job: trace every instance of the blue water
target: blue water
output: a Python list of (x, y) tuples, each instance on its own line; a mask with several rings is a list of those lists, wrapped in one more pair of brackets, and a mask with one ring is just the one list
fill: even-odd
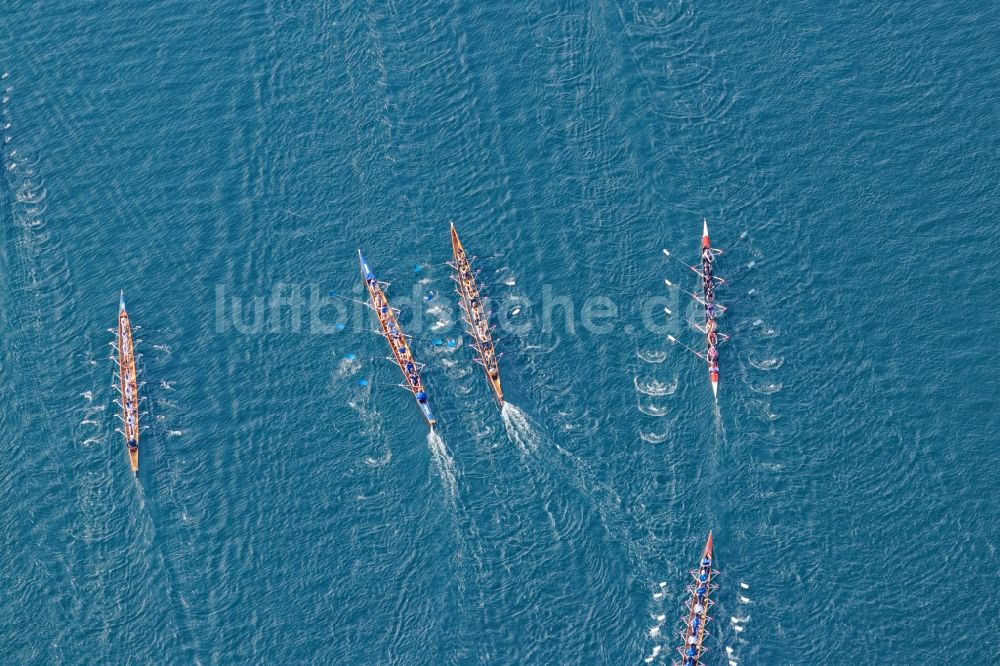
[[(4, 177), (0, 186), (0, 539), (0, 657), (4, 663), (612, 664), (669, 663), (687, 577), (711, 528), (721, 575), (707, 664), (739, 664), (987, 663), (996, 659), (1000, 606), (997, 306), (1000, 121), (1000, 8), (988, 2), (725, 3), (667, 2), (581, 3), (15, 2), (2, 11)], [(719, 295), (724, 302), (756, 289), (727, 314), (718, 407), (711, 399), (704, 365), (664, 340), (663, 324), (691, 346), (690, 309), (662, 280), (694, 288), (694, 277), (660, 250), (694, 261), (703, 217), (720, 247), (750, 232), (719, 261), (720, 275), (757, 262)], [(500, 414), (448, 308), (448, 220), (454, 220), (491, 294), (514, 324), (498, 331), (508, 412)], [(359, 294), (358, 247), (404, 306), (441, 424), (431, 437), (367, 315), (349, 299)], [(138, 478), (132, 478), (116, 423), (110, 351), (119, 288), (125, 290), (138, 335), (147, 411)], [(581, 308), (599, 296), (616, 304), (606, 332), (582, 324)], [(679, 315), (667, 321), (654, 297), (663, 297)], [(252, 302), (283, 294), (274, 311)]]

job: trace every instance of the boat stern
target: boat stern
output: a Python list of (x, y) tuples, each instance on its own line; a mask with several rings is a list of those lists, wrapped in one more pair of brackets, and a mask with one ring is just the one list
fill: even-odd
[(433, 414), (432, 410), (428, 404), (425, 403), (420, 405), (421, 410), (427, 421), (429, 426), (433, 427), (437, 421)]
[(709, 233), (707, 225), (707, 219), (703, 219), (703, 230), (702, 247), (704, 248), (710, 246), (710, 242)]
[(717, 372), (715, 372), (710, 374), (712, 388), (714, 397), (717, 398), (718, 392), (719, 376)]
[(124, 295), (124, 291), (122, 290), (120, 291), (119, 312), (122, 313), (126, 311), (126, 309)]
[(129, 446), (128, 451), (129, 459), (131, 468), (134, 474), (137, 474), (139, 463), (138, 456), (139, 458), (138, 446)]

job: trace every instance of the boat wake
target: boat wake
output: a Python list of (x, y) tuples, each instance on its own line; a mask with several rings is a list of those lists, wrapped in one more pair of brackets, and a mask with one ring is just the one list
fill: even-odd
[(649, 416), (660, 417), (665, 416), (668, 412), (668, 408), (650, 404), (644, 404), (641, 402), (638, 403), (638, 410), (642, 413)]
[(752, 390), (758, 393), (766, 395), (775, 393), (781, 390), (783, 386), (780, 382), (771, 382), (769, 383), (753, 386), (752, 385)]
[(523, 453), (530, 453), (537, 449), (540, 437), (525, 413), (513, 403), (505, 402), (501, 410), (501, 416), (509, 437), (520, 448)]
[(637, 377), (634, 377), (634, 384), (637, 391), (645, 395), (656, 396), (672, 395), (676, 390), (678, 386), (678, 382), (676, 379), (672, 384), (663, 383), (653, 379), (649, 380), (641, 380)]
[(448, 452), (444, 441), (436, 431), (432, 429), (428, 432), (427, 442), (439, 474), (449, 493), (450, 497), (454, 498), (457, 492), (457, 486), (454, 462)]
[(391, 461), (392, 455), (392, 450), (387, 450), (385, 454), (377, 458), (373, 456), (366, 456), (364, 463), (370, 467), (377, 468), (383, 467)]
[(636, 355), (642, 360), (648, 363), (658, 364), (663, 362), (668, 354), (664, 351), (652, 351), (636, 350)]
[(669, 431), (662, 434), (648, 433), (640, 431), (640, 438), (644, 441), (655, 444), (661, 443), (665, 441), (669, 436)]
[(760, 360), (756, 360), (751, 357), (748, 360), (749, 364), (754, 368), (760, 370), (772, 370), (780, 368), (783, 365), (784, 359), (780, 357)]

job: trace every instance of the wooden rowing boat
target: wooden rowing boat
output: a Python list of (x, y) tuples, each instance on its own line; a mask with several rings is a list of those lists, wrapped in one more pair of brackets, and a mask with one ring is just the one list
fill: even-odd
[(415, 361), (409, 343), (409, 339), (397, 321), (397, 311), (391, 307), (383, 288), (383, 283), (378, 281), (359, 249), (358, 254), (361, 272), (369, 295), (371, 306), (379, 321), (382, 335), (388, 341), (394, 360), (403, 374), (405, 383), (401, 385), (412, 393), (425, 419), (432, 428), (436, 421), (429, 404), (428, 394), (423, 384), (420, 373), (424, 366)]
[(459, 238), (456, 228), (452, 222), (451, 227), (451, 241), (453, 253), (452, 267), (455, 271), (454, 279), (456, 283), (462, 311), (462, 317), (467, 333), (472, 340), (477, 357), (476, 362), (484, 369), (488, 383), (501, 407), (504, 401), (500, 378), (498, 359), (492, 337), (492, 330), (484, 303), (484, 297), (477, 284), (474, 271)]
[(122, 431), (125, 437), (130, 464), (133, 473), (137, 473), (139, 462), (139, 401), (134, 349), (131, 324), (126, 308), (123, 292), (121, 292), (120, 299), (117, 332), (118, 374), (120, 399), (122, 411), (121, 417), (124, 425)]

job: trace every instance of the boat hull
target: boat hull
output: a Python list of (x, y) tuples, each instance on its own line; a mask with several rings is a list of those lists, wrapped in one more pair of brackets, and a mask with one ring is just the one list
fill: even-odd
[(122, 412), (123, 429), (128, 455), (130, 467), (133, 473), (137, 473), (139, 465), (139, 440), (140, 436), (139, 417), (139, 399), (133, 340), (130, 319), (125, 307), (124, 297), (122, 293), (120, 300), (117, 333), (118, 362), (120, 399)]
[[(419, 366), (414, 358), (405, 334), (396, 319), (395, 314), (380, 284), (359, 249), (358, 255), (361, 273), (368, 292), (372, 307), (379, 321), (382, 333), (388, 342), (394, 359), (403, 374), (405, 385), (413, 395), (419, 409), (429, 426), (433, 428), (437, 421), (428, 402), (429, 398), (419, 373)], [(408, 373), (407, 366), (412, 366), (413, 371)]]
[[(479, 363), (483, 368), (487, 381), (499, 405), (503, 407), (504, 397), (499, 372), (499, 366), (495, 356), (495, 349), (489, 329), (488, 317), (482, 305), (482, 297), (468, 261), (467, 256), (459, 238), (455, 226), (451, 224), (451, 241), (453, 253), (453, 264), (456, 271), (455, 279), (462, 309), (464, 313), (465, 330), (472, 341), (477, 353)], [(478, 333), (473, 324), (474, 317), (485, 323)], [(478, 308), (474, 301), (473, 294), (478, 295)], [(461, 268), (464, 264), (468, 269), (464, 275)], [(491, 355), (487, 355), (486, 349), (492, 350)]]

